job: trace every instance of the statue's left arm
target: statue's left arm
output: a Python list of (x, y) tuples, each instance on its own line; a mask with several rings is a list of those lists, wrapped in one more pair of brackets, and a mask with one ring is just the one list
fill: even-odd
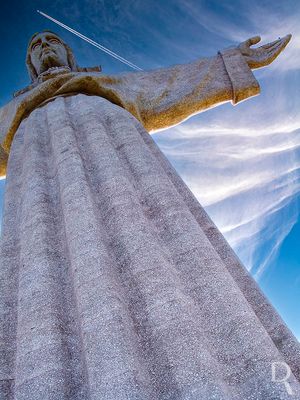
[(284, 48), (290, 39), (290, 34), (284, 38), (257, 48), (250, 48), (259, 41), (259, 37), (252, 38), (242, 43), (236, 48), (219, 52), (217, 56), (211, 58), (201, 59), (193, 63), (171, 67), (150, 72), (131, 73), (123, 76), (120, 83), (120, 91), (124, 92), (124, 96), (120, 96), (124, 107), (139, 119), (148, 131), (152, 131), (165, 128), (177, 124), (190, 116), (227, 101), (231, 101), (235, 104), (259, 93), (259, 85), (251, 71), (253, 69), (265, 66), (272, 62)]

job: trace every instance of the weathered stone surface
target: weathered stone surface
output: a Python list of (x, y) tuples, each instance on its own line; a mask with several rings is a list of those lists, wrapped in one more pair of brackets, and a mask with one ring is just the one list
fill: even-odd
[[(30, 44), (27, 58), (32, 84), (0, 111), (0, 170), (5, 173), (8, 155), (7, 183), (0, 257), (0, 307), (1, 325), (0, 348), (0, 400), (114, 400), (181, 399), (256, 400), (291, 399), (285, 386), (271, 381), (272, 362), (285, 362), (292, 372), (288, 382), (295, 398), (300, 398), (300, 351), (298, 343), (260, 291), (202, 208), (160, 151), (144, 128), (151, 130), (167, 127), (223, 101), (237, 102), (258, 93), (259, 87), (250, 69), (268, 64), (286, 46), (288, 37), (254, 50), (249, 48), (258, 38), (253, 38), (212, 58), (199, 60), (188, 65), (154, 71), (116, 76), (80, 72), (69, 48), (48, 32), (36, 36)], [(50, 45), (54, 47), (42, 54), (42, 46)]]
[(284, 385), (271, 382), (271, 362), (285, 360), (296, 374), (289, 381), (295, 393), (299, 392), (299, 347), (287, 329), (233, 255), (222, 237), (138, 121), (126, 111), (103, 98), (80, 95), (69, 97), (60, 97), (33, 111), (21, 124), (15, 136), (9, 160), (2, 245), (1, 310), (4, 314), (1, 366), (2, 398), (29, 399), (289, 399)]
[[(250, 39), (237, 47), (220, 52), (216, 57), (202, 58), (187, 65), (178, 65), (168, 68), (152, 71), (125, 74), (113, 76), (90, 72), (86, 73), (79, 71), (94, 70), (77, 66), (71, 49), (59, 38), (54, 34), (41, 33), (30, 42), (27, 53), (27, 65), (33, 83), (11, 102), (0, 110), (0, 176), (6, 174), (6, 163), (14, 135), (21, 121), (33, 110), (55, 96), (65, 96), (82, 93), (103, 97), (124, 108), (136, 117), (148, 131), (152, 131), (169, 127), (179, 123), (194, 114), (198, 113), (223, 102), (231, 100), (235, 104), (259, 93), (259, 85), (251, 72), (249, 64), (256, 68), (270, 63), (284, 48), (290, 40), (290, 35), (276, 41), (266, 47), (262, 46), (256, 49), (249, 48), (252, 44), (258, 42)], [(38, 37), (45, 45), (33, 51), (32, 47)], [(58, 39), (60, 44), (50, 44), (50, 39)], [(34, 64), (38, 68), (39, 76), (35, 69)], [(48, 50), (44, 55), (43, 48)], [(51, 54), (50, 47), (55, 52)], [(54, 65), (51, 69), (50, 62)]]

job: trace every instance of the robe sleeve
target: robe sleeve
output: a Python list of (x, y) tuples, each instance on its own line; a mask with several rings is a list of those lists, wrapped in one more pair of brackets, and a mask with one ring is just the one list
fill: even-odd
[(251, 96), (257, 95), (260, 90), (259, 85), (242, 55), (238, 49), (228, 49), (211, 58), (201, 59), (189, 64), (175, 66), (154, 71), (133, 73), (123, 76), (121, 85), (124, 92), (124, 101), (122, 106), (138, 118), (148, 132), (166, 128), (179, 123), (191, 116), (223, 102), (230, 101), (235, 104)]
[(100, 96), (124, 108), (136, 117), (149, 132), (167, 128), (177, 124), (191, 116), (223, 102), (230, 101), (234, 104), (259, 93), (259, 85), (241, 53), (238, 49), (228, 49), (211, 58), (201, 59), (189, 64), (179, 65), (148, 72), (138, 72), (121, 75), (104, 75), (97, 72), (72, 72), (52, 77), (40, 83), (28, 91), (24, 91), (0, 110), (0, 176), (5, 175), (6, 165), (13, 137), (21, 122), (27, 116), (36, 108), (54, 99), (58, 96), (68, 96), (80, 93), (91, 95)]

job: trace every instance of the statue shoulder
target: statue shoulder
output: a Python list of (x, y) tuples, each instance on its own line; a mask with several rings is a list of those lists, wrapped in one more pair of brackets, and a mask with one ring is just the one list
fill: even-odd
[(23, 93), (23, 94), (17, 97), (12, 99), (9, 103), (0, 108), (0, 142), (2, 142), (4, 137), (5, 137), (7, 130), (15, 116), (18, 110), (21, 103), (27, 95), (27, 93)]
[(9, 143), (8, 137), (18, 112), (19, 106), (21, 101), (22, 98), (14, 99), (2, 107), (0, 109), (0, 179), (6, 175), (6, 168), (9, 150), (7, 143)]

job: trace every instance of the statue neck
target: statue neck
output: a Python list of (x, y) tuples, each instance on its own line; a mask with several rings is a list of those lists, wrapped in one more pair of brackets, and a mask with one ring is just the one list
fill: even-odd
[(51, 67), (45, 71), (39, 74), (37, 78), (37, 82), (40, 83), (57, 76), (61, 74), (67, 73), (71, 72), (71, 68), (68, 66), (61, 66), (59, 67)]
[(45, 71), (39, 75), (38, 76), (34, 82), (26, 87), (20, 90), (15, 92), (13, 95), (14, 98), (24, 93), (29, 91), (41, 83), (46, 81), (49, 79), (57, 77), (59, 75), (72, 72), (82, 72), (86, 73), (93, 72), (101, 72), (102, 70), (101, 66), (89, 67), (78, 67), (76, 71), (72, 70), (69, 66), (63, 66), (59, 67), (52, 67)]

